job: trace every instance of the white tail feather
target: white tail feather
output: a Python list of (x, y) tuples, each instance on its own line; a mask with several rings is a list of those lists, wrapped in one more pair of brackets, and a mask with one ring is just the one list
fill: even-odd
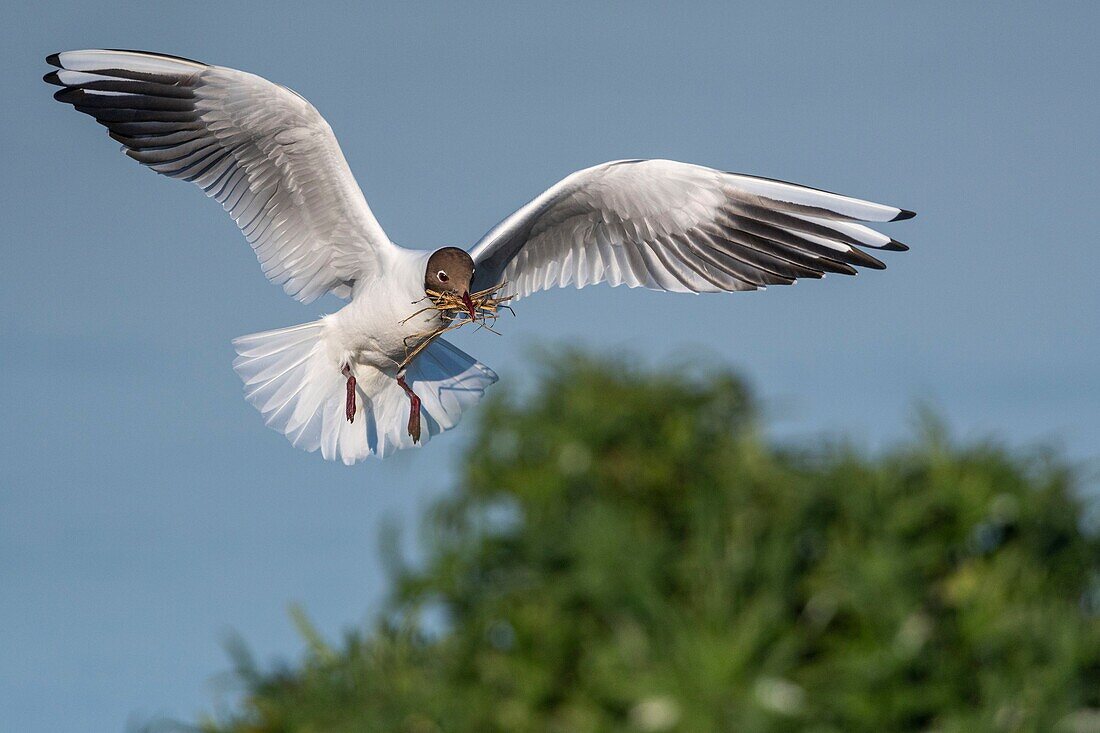
[[(245, 384), (245, 397), (261, 412), (268, 426), (284, 434), (293, 445), (311, 452), (320, 449), (324, 458), (351, 464), (372, 454), (381, 457), (392, 451), (415, 445), (408, 433), (409, 400), (392, 376), (362, 365), (351, 365), (357, 380), (357, 408), (355, 422), (346, 421), (346, 380), (325, 341), (324, 321), (240, 337), (233, 342), (238, 354), (233, 366)], [(498, 379), (495, 373), (446, 341), (438, 338), (407, 368), (406, 381), (421, 398), (422, 443), (457, 424), (463, 410), (479, 401), (487, 387)]]
[[(450, 429), (459, 423), (463, 411), (480, 401), (486, 388), (497, 381), (498, 377), (493, 371), (444, 339), (437, 339), (408, 366), (405, 377), (409, 386), (421, 399), (421, 413), (422, 431), (420, 442), (425, 443), (433, 436)], [(394, 378), (382, 375), (381, 383), (370, 399), (374, 417), (370, 424), (374, 432), (368, 431), (368, 445), (380, 458), (393, 450), (412, 447), (414, 443), (407, 431), (409, 412), (409, 400)]]

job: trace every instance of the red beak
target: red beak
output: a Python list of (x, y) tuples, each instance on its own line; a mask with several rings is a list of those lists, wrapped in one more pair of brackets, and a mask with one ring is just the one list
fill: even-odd
[(474, 304), (468, 291), (463, 291), (462, 300), (470, 316), (471, 320), (476, 320), (476, 313)]

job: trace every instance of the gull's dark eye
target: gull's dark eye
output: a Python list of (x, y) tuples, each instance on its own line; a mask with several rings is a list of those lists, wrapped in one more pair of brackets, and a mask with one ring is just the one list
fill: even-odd
[(437, 278), (438, 278), (440, 282), (444, 282), (445, 283), (449, 281), (449, 277), (445, 271), (440, 270), (437, 274)]

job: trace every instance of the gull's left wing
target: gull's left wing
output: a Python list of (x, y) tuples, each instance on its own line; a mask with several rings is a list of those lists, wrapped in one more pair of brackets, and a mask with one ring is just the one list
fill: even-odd
[(489, 231), (470, 251), (476, 267), (474, 290), (508, 282), (501, 294), (520, 297), (545, 289), (572, 284), (578, 287), (601, 282), (679, 292), (710, 292), (752, 290), (772, 284), (789, 284), (802, 277), (819, 278), (827, 272), (856, 274), (855, 266), (883, 269), (883, 263), (859, 249), (865, 247), (902, 251), (908, 247), (856, 221), (889, 222), (913, 217), (913, 212), (788, 183), (667, 160), (626, 160), (606, 163), (571, 174)]
[(97, 119), (123, 147), (126, 154), (161, 174), (195, 183), (230, 214), (253, 248), (267, 277), (298, 299), (307, 303), (328, 292), (347, 298), (355, 281), (379, 275), (387, 251), (396, 250), (375, 218), (349, 168), (331, 128), (314, 107), (296, 92), (252, 74), (177, 57), (145, 52), (97, 49), (65, 52), (48, 56), (47, 62), (59, 68), (43, 77), (49, 83), (63, 87), (54, 97)]

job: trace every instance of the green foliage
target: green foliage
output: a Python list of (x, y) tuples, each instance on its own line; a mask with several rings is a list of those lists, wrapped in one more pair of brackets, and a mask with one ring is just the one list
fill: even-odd
[[(486, 404), (456, 492), (431, 516), (426, 566), (396, 572), (394, 609), (386, 623), (331, 650), (310, 631), (312, 651), (297, 669), (274, 672), (241, 671), (248, 690), (236, 718), (204, 725), (210, 732), (349, 731), (1100, 731), (1100, 622), (1097, 615), (1100, 544), (1085, 524), (1070, 472), (1046, 455), (1015, 455), (994, 446), (954, 447), (934, 427), (905, 448), (871, 459), (844, 445), (802, 452), (767, 444), (755, 429), (753, 404), (744, 386), (730, 374), (624, 373), (621, 365), (567, 355), (547, 366), (536, 393), (525, 401), (500, 393)], [(444, 618), (425, 632), (419, 618)]]

